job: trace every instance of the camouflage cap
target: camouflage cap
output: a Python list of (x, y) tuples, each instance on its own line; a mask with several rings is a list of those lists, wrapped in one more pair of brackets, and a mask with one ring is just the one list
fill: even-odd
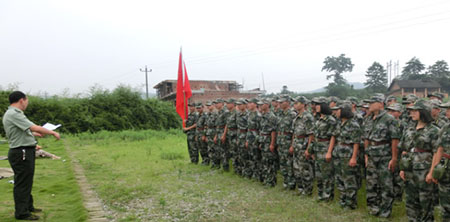
[(241, 98), (239, 99), (235, 102), (236, 105), (240, 105), (248, 103), (244, 100), (246, 99)]
[(444, 94), (443, 94), (439, 92), (434, 92), (430, 94), (429, 93), (427, 97), (436, 97), (440, 99), (441, 100), (445, 97)]
[(272, 97), (271, 101), (275, 101), (279, 100), (279, 97), (277, 96), (273, 96), (275, 97)]
[(413, 106), (409, 107), (409, 109), (414, 110), (420, 110), (431, 111), (431, 106), (429, 102), (423, 99), (420, 99), (416, 101)]
[(307, 104), (307, 100), (308, 101), (306, 97), (302, 96), (299, 96), (295, 98), (295, 102), (299, 102), (303, 104)]
[(224, 103), (225, 102), (224, 99), (220, 98), (218, 98), (217, 100), (216, 98), (216, 103)]
[(210, 101), (207, 101), (206, 104), (206, 106), (210, 106), (214, 104)]
[(341, 100), (343, 101), (338, 101), (336, 105), (336, 106), (330, 108), (330, 109), (335, 110), (341, 109), (345, 107), (350, 107), (351, 109), (352, 103), (350, 101), (346, 100)]
[(203, 106), (204, 105), (200, 102), (199, 101), (196, 105), (196, 108), (202, 108)]
[(353, 96), (349, 96), (351, 97), (347, 97), (347, 99), (345, 100), (347, 100), (353, 104), (358, 104), (359, 100), (355, 97)]
[(253, 103), (257, 104), (258, 103), (258, 99), (256, 98), (252, 98), (248, 100), (248, 103)]
[(326, 98), (321, 96), (322, 97), (315, 97), (312, 99), (312, 103), (319, 104), (323, 103), (327, 103), (327, 99)]
[(270, 104), (271, 102), (271, 100), (265, 98), (261, 100), (260, 99), (260, 103), (265, 104)]
[(430, 101), (431, 108), (441, 109), (440, 108), (439, 106), (441, 105), (441, 101), (439, 100), (430, 100), (429, 103)]
[(281, 96), (279, 100), (276, 101), (281, 102), (290, 102), (293, 100), (288, 96), (282, 96), (282, 98)]
[(386, 109), (388, 110), (401, 112), (402, 110), (402, 106), (399, 104), (397, 103), (396, 103), (389, 105)]
[(340, 99), (339, 98), (335, 96), (331, 96), (330, 98), (329, 96), (329, 100), (328, 98), (329, 102), (335, 102), (336, 103), (340, 101)]
[(192, 102), (188, 103), (188, 106), (191, 107), (195, 107), (196, 105), (196, 103)]
[(412, 94), (408, 94), (408, 95), (402, 98), (402, 104), (408, 104), (416, 102), (418, 99), (418, 97), (416, 95)]
[(368, 101), (369, 103), (373, 103), (378, 102), (384, 103), (385, 99), (385, 98), (384, 94), (379, 93), (375, 93)]
[(441, 108), (447, 108), (445, 109), (450, 108), (450, 102), (446, 102), (448, 103), (443, 103), (438, 106)]
[(226, 102), (227, 103), (233, 103), (233, 104), (237, 101), (233, 98), (229, 98)]
[(395, 96), (391, 95), (387, 97), (385, 102), (387, 103), (388, 101), (392, 101), (393, 100), (397, 101), (397, 98)]

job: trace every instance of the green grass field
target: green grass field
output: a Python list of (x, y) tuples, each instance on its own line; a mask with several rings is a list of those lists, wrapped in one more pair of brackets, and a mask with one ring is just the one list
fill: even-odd
[[(358, 209), (353, 211), (341, 209), (336, 201), (329, 203), (317, 203), (314, 197), (297, 196), (296, 192), (283, 190), (279, 180), (279, 185), (274, 188), (266, 188), (257, 182), (241, 178), (232, 172), (226, 173), (220, 170), (212, 170), (206, 166), (190, 164), (187, 152), (185, 135), (177, 131), (136, 131), (87, 133), (65, 138), (64, 142), (46, 138), (40, 142), (48, 147), (48, 151), (61, 155), (67, 162), (45, 159), (37, 160), (34, 193), (36, 205), (45, 209), (46, 221), (84, 221), (87, 214), (81, 203), (81, 198), (66, 151), (70, 150), (80, 162), (88, 179), (106, 207), (108, 218), (115, 221), (341, 221), (345, 222), (358, 221), (386, 221), (367, 215), (364, 188), (358, 192)], [(0, 208), (0, 221), (13, 221), (12, 185), (0, 179), (1, 190), (0, 201), (4, 207)], [(396, 203), (390, 221), (407, 221), (404, 203)], [(0, 155), (6, 154), (7, 146), (2, 144)], [(0, 167), (7, 166), (7, 161), (1, 161)]]

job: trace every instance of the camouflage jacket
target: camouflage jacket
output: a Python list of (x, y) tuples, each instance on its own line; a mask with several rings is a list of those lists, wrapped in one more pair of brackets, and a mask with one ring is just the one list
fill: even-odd
[(297, 114), (290, 109), (286, 109), (288, 110), (283, 110), (281, 114), (280, 115), (277, 127), (278, 134), (277, 139), (277, 144), (285, 146), (287, 145), (289, 146), (291, 145), (293, 130), (292, 124)]
[(396, 119), (383, 110), (373, 120), (373, 115), (371, 119), (372, 122), (370, 127), (368, 130), (368, 134), (366, 138), (371, 142), (381, 143), (383, 144), (373, 144), (369, 143), (369, 146), (366, 152), (369, 156), (388, 156), (392, 154), (390, 145), (392, 139), (400, 139), (401, 137), (400, 131), (398, 128), (398, 123)]
[[(217, 117), (215, 121), (216, 130), (216, 134), (223, 134), (226, 123), (227, 118), (229, 114), (229, 111), (224, 108), (220, 109), (222, 110), (217, 111)], [(221, 136), (223, 135), (218, 135), (218, 137)]]
[(217, 118), (217, 112), (215, 111), (211, 112), (206, 113), (207, 117), (206, 121), (206, 125), (205, 125), (207, 128), (206, 132), (206, 136), (214, 136), (216, 132), (216, 127), (215, 123)]
[(196, 136), (200, 137), (206, 135), (206, 127), (205, 129), (207, 119), (208, 117), (206, 113), (202, 112), (201, 114), (199, 113), (197, 122), (196, 131)]
[(442, 128), (440, 129), (438, 143), (438, 147), (434, 147), (433, 152), (437, 152), (437, 148), (439, 147), (443, 147), (443, 152), (447, 154), (450, 154), (450, 123), (448, 124), (447, 124)]
[(353, 153), (353, 144), (358, 143), (356, 144), (360, 144), (362, 131), (357, 119), (353, 117), (344, 122), (340, 122), (338, 129), (338, 135), (336, 138), (336, 143), (335, 147), (333, 151), (333, 156), (341, 158), (351, 158)]
[(252, 145), (256, 145), (256, 143), (258, 140), (259, 131), (260, 127), (261, 116), (259, 112), (257, 111), (248, 111), (247, 116), (248, 129), (246, 139), (247, 142)]
[[(412, 140), (412, 146), (415, 149), (410, 150), (413, 157), (412, 161), (413, 165), (413, 169), (429, 169), (432, 161), (433, 155), (433, 151), (436, 151), (438, 146), (439, 132), (439, 128), (431, 124), (427, 124), (424, 128), (418, 129), (414, 129), (411, 134)], [(420, 148), (420, 152), (416, 152), (414, 151)]]
[(262, 113), (261, 117), (260, 126), (260, 131), (259, 142), (262, 143), (270, 143), (271, 141), (271, 133), (276, 131), (276, 125), (277, 119), (274, 113), (270, 111), (269, 111), (268, 112)]
[(248, 126), (247, 117), (248, 114), (247, 111), (242, 111), (244, 112), (238, 111), (237, 110), (236, 117), (236, 123), (238, 130), (238, 138), (241, 140), (245, 140), (247, 135), (247, 130)]
[[(198, 113), (196, 112), (192, 112), (194, 113), (189, 113), (186, 121), (186, 127), (189, 127), (195, 124), (196, 124), (196, 123), (198, 119)], [(186, 132), (189, 135), (195, 135), (196, 129), (192, 129)]]
[(448, 119), (444, 116), (445, 117), (441, 117), (440, 114), (432, 123), (439, 128), (441, 128), (445, 126), (448, 122)]
[[(316, 120), (314, 128), (314, 135), (315, 139), (313, 147), (313, 153), (317, 154), (317, 158), (321, 159), (325, 158), (324, 153), (328, 152), (328, 143), (329, 139), (333, 136), (337, 136), (338, 134), (338, 127), (336, 119), (331, 115), (325, 115)], [(325, 141), (320, 141), (323, 139), (328, 139)]]
[(226, 125), (228, 129), (227, 134), (228, 137), (233, 137), (237, 136), (237, 112), (234, 108), (233, 110), (228, 112), (228, 116), (226, 120)]
[[(306, 149), (307, 142), (308, 140), (308, 136), (314, 133), (314, 118), (311, 113), (305, 110), (304, 112), (296, 116), (293, 121), (293, 127), (292, 125), (294, 136), (293, 134), (294, 138), (293, 144), (294, 148)], [(300, 137), (305, 137), (303, 138), (298, 138)]]

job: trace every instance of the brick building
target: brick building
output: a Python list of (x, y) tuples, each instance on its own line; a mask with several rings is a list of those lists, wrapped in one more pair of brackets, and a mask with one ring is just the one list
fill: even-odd
[[(441, 92), (441, 86), (438, 82), (430, 80), (404, 80), (394, 79), (388, 89), (388, 95), (392, 95), (402, 97), (405, 95), (409, 94), (413, 94), (419, 97), (426, 97), (430, 94), (434, 92)], [(449, 95), (445, 94), (447, 98), (447, 96)]]
[[(242, 86), (235, 81), (207, 80), (189, 80), (192, 92), (192, 96), (189, 100), (189, 102), (200, 102), (205, 103), (205, 102), (214, 100), (218, 98), (228, 99), (231, 98), (237, 99), (242, 98), (254, 98), (264, 93), (259, 88), (251, 90), (242, 91)], [(173, 101), (175, 104), (176, 96), (177, 80), (165, 80), (152, 87), (157, 90), (157, 94), (158, 98), (168, 101)]]

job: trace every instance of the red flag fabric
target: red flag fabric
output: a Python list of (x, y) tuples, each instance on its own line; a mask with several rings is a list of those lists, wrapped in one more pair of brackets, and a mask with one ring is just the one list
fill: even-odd
[(183, 61), (184, 69), (184, 88), (186, 100), (187, 102), (188, 100), (192, 95), (192, 93), (189, 81), (187, 74), (186, 67), (185, 63)]
[(176, 111), (181, 118), (183, 127), (185, 127), (185, 122), (187, 110), (187, 105), (185, 97), (183, 79), (183, 67), (182, 52), (180, 51), (179, 61), (178, 74), (177, 85), (176, 104)]

